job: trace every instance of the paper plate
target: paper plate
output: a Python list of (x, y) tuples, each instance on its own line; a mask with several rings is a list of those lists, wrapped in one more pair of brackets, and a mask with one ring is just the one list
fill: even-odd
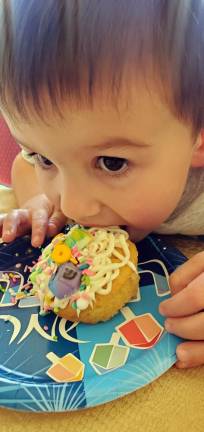
[(158, 306), (161, 301), (169, 296), (168, 274), (184, 261), (185, 257), (178, 251), (163, 244), (159, 237), (150, 236), (138, 244), (139, 253), (140, 289), (137, 298), (124, 307), (111, 321), (94, 325), (89, 325), (73, 323), (57, 317), (52, 313), (43, 317), (38, 314), (39, 310), (38, 300), (34, 297), (19, 299), (17, 305), (12, 296), (12, 290), (18, 292), (21, 285), (25, 283), (29, 273), (29, 268), (40, 254), (40, 250), (33, 249), (30, 244), (30, 240), (27, 236), (8, 245), (1, 244), (0, 251), (0, 406), (19, 410), (51, 412), (77, 410), (95, 406), (119, 398), (152, 382), (171, 367), (176, 361), (175, 351), (180, 339), (164, 331), (164, 319), (158, 312)]

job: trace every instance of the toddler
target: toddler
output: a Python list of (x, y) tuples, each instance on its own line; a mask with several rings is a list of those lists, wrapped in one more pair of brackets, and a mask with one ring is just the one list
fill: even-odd
[[(1, 218), (3, 241), (10, 241), (32, 228), (32, 243), (36, 246), (41, 244), (46, 234), (53, 235), (58, 231), (68, 218), (87, 226), (125, 225), (135, 240), (139, 240), (152, 231), (160, 233), (204, 234), (204, 137), (202, 131), (204, 124), (204, 0), (21, 0), (1, 0), (0, 5), (0, 104), (1, 112), (13, 136), (22, 149), (14, 163), (12, 171), (13, 185), (20, 208)], [(170, 278), (172, 297), (160, 304), (160, 312), (167, 317), (164, 325), (168, 331), (186, 339), (177, 349), (177, 366), (183, 368), (204, 364), (204, 253), (200, 253), (187, 262), (173, 273)]]

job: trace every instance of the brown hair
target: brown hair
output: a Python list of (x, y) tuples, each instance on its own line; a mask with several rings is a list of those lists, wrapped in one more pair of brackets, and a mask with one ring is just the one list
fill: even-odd
[(105, 89), (110, 96), (115, 98), (119, 95), (125, 72), (130, 72), (132, 77), (136, 79), (153, 72), (154, 80), (160, 87), (170, 107), (180, 119), (191, 124), (194, 130), (199, 131), (204, 125), (204, 0), (27, 0), (1, 0), (0, 5), (0, 103), (4, 109), (11, 113), (11, 105), (25, 118), (28, 114), (30, 100), (37, 114), (42, 115), (42, 89), (46, 90), (53, 107), (60, 111), (60, 100), (73, 100), (80, 104), (84, 103), (91, 104), (98, 89)]

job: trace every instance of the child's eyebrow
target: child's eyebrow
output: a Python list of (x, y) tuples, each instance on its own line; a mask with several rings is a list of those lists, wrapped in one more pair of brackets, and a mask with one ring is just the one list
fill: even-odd
[(135, 141), (125, 138), (118, 137), (114, 137), (116, 138), (108, 139), (104, 142), (99, 144), (93, 145), (92, 148), (102, 150), (106, 149), (104, 150), (115, 148), (117, 147), (117, 149), (120, 148), (129, 147), (146, 148), (152, 146), (149, 144), (139, 140), (135, 140)]
[[(117, 137), (115, 138), (107, 139), (102, 143), (91, 146), (91, 150), (93, 148), (97, 150), (104, 150), (113, 149), (118, 148), (116, 149), (128, 147), (147, 148), (151, 146), (151, 145), (142, 141), (138, 140), (134, 141), (126, 138)], [(13, 136), (17, 143), (21, 145), (27, 150), (31, 152), (35, 150), (29, 148), (29, 146), (24, 142), (18, 139), (17, 137)], [(88, 148), (90, 149), (89, 145)]]

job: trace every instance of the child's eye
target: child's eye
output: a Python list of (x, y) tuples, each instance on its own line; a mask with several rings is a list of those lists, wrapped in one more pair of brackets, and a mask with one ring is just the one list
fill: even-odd
[[(39, 166), (40, 165), (41, 168), (45, 169), (49, 169), (53, 164), (50, 160), (43, 156), (37, 153), (32, 153), (32, 157), (33, 157), (36, 162), (37, 162)], [(30, 157), (31, 155), (31, 154), (29, 155)]]
[(116, 175), (124, 173), (127, 170), (128, 166), (128, 162), (126, 159), (117, 157), (101, 156), (97, 159), (97, 168), (99, 168), (107, 172), (112, 175), (116, 174)]

